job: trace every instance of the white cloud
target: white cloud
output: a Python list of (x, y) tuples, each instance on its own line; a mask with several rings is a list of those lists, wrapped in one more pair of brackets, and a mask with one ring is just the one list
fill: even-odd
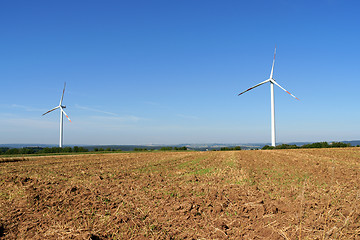
[(43, 112), (47, 110), (44, 109), (36, 108), (28, 106), (16, 104), (11, 104), (7, 105), (1, 105), (7, 108), (17, 109), (21, 109), (29, 112)]
[(83, 110), (90, 111), (94, 112), (101, 113), (109, 115), (118, 116), (118, 114), (111, 112), (101, 110), (97, 109), (84, 106), (81, 106), (77, 104), (75, 104), (75, 108)]
[(139, 120), (143, 120), (143, 118), (138, 117), (130, 115), (125, 115), (127, 116), (116, 116), (112, 117), (104, 116), (92, 116), (93, 119), (104, 120), (112, 121), (129, 122), (138, 122)]
[(106, 115), (97, 115), (89, 116), (89, 118), (91, 118), (95, 120), (107, 121), (124, 122), (137, 122), (141, 120), (143, 120), (144, 119), (133, 115), (126, 115), (120, 116), (119, 114), (112, 112), (102, 110), (90, 107), (84, 106), (82, 106), (77, 104), (76, 103), (75, 108), (91, 112), (100, 113)]

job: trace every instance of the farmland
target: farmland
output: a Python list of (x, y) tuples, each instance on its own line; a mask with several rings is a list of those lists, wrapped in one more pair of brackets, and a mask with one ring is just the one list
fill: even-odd
[(19, 158), (0, 158), (0, 239), (260, 239), (360, 239), (360, 148), (345, 148), (343, 149), (310, 149), (210, 152), (153, 152), (31, 157)]

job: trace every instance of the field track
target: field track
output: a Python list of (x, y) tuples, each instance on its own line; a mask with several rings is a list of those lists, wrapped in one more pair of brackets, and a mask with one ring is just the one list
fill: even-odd
[(151, 152), (39, 157), (0, 159), (0, 239), (360, 239), (360, 148), (345, 148), (343, 149), (310, 149), (214, 152)]

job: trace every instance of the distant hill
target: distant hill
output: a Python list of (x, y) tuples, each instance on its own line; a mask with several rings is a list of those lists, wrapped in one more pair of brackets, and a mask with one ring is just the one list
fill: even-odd
[[(209, 150), (217, 150), (223, 147), (230, 147), (241, 146), (242, 149), (253, 149), (260, 148), (266, 144), (227, 144), (213, 143), (211, 144), (186, 144), (168, 145), (164, 144), (154, 145), (77, 145), (75, 146), (83, 147), (92, 152), (95, 148), (101, 149), (99, 148), (106, 149), (110, 148), (113, 150), (132, 151), (137, 148), (140, 149), (157, 150), (162, 148), (166, 146), (175, 147), (186, 147), (190, 150), (204, 151)], [(0, 147), (14, 148), (37, 147), (45, 148), (47, 147), (51, 148), (52, 147), (56, 147), (59, 145), (41, 144), (0, 144)], [(72, 147), (76, 145), (64, 145), (64, 147), (68, 146)]]
[(343, 141), (341, 142), (348, 143), (349, 143), (353, 146), (358, 146), (359, 145), (360, 147), (360, 140), (355, 140), (351, 141)]
[(96, 148), (102, 148), (104, 149), (109, 148), (117, 150), (128, 151), (132, 151), (137, 148), (138, 149), (158, 150), (166, 146), (173, 147), (186, 147), (190, 150), (202, 151), (211, 150), (218, 150), (223, 147), (230, 147), (241, 146), (242, 149), (247, 149), (258, 148), (261, 146), (259, 145), (254, 145), (254, 146), (239, 144), (219, 144), (216, 143), (212, 144), (188, 144), (166, 145), (99, 145), (83, 146), (83, 147), (88, 149), (91, 151), (95, 149)]
[(43, 148), (48, 147), (56, 147), (59, 145), (43, 144), (0, 144), (0, 147), (17, 148), (34, 147), (39, 147)]
[[(360, 145), (360, 140), (353, 140), (349, 141), (325, 141), (329, 143), (334, 142), (340, 142), (348, 144), (348, 143), (352, 145), (350, 146), (355, 146)], [(287, 143), (285, 144), (294, 145), (301, 146), (307, 144), (311, 144), (315, 142), (294, 142), (292, 143)], [(278, 145), (282, 144), (283, 143), (278, 143)]]
[(89, 150), (89, 151), (93, 151), (96, 148), (101, 148), (105, 149), (109, 148), (113, 150), (131, 151), (133, 151), (135, 148), (142, 149), (154, 150), (159, 149), (164, 146), (159, 146), (141, 145), (85, 145), (81, 147), (83, 147)]
[[(190, 150), (204, 151), (209, 150), (209, 151), (214, 150), (218, 150), (223, 147), (233, 147), (240, 146), (243, 150), (254, 149), (260, 149), (266, 145), (272, 145), (269, 143), (246, 143), (248, 144), (241, 143), (235, 144), (237, 143), (205, 143), (201, 144), (188, 144), (166, 145), (167, 144), (147, 145), (65, 145), (70, 147), (77, 146), (86, 148), (91, 151), (97, 148), (101, 148), (105, 149), (110, 148), (114, 150), (132, 151), (136, 148), (141, 149), (156, 150), (161, 148), (165, 146), (176, 147), (186, 147)], [(0, 147), (16, 148), (33, 147), (39, 147), (43, 148), (48, 147), (56, 147), (59, 145), (51, 144), (0, 144)], [(301, 146), (303, 145), (314, 143), (315, 142), (281, 142), (276, 145), (285, 144)], [(335, 141), (338, 142), (349, 143), (353, 146), (360, 145), (360, 140), (352, 140), (350, 141)], [(329, 143), (334, 141), (328, 141)]]

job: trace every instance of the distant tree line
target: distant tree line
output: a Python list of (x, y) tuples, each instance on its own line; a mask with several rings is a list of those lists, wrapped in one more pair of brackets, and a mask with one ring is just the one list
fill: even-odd
[[(43, 148), (44, 147), (33, 147), (15, 148), (1, 147), (0, 150), (0, 155), (13, 155), (34, 154), (38, 154), (59, 153), (67, 153), (94, 152), (101, 152), (120, 151), (122, 150), (117, 149), (113, 149), (109, 147), (105, 149), (100, 147), (100, 148), (96, 147), (92, 149), (94, 150), (89, 151), (89, 149), (82, 147), (74, 146), (73, 148), (71, 147), (65, 147), (61, 148), (57, 147), (50, 147), (52, 148), (47, 147)], [(187, 147), (183, 146), (185, 147), (163, 147), (157, 150), (162, 151), (184, 151), (188, 150)], [(138, 148), (134, 148), (133, 151), (153, 151), (156, 149)]]
[(74, 146), (73, 148), (71, 147), (62, 147), (64, 148), (56, 147), (50, 147), (52, 148), (46, 147), (45, 148), (39, 147), (31, 147), (17, 148), (13, 148), (1, 147), (0, 150), (0, 155), (13, 155), (20, 154), (18, 155), (25, 154), (34, 154), (53, 153), (68, 153), (75, 152), (73, 153), (82, 152), (88, 152), (88, 149), (87, 149), (83, 147)]
[(222, 147), (221, 146), (220, 151), (236, 151), (241, 150), (241, 147), (240, 146), (237, 146), (233, 147)]
[(315, 142), (317, 143), (306, 144), (301, 146), (285, 144), (282, 144), (275, 147), (267, 145), (265, 145), (262, 149), (262, 150), (281, 149), (291, 149), (310, 148), (339, 148), (352, 147), (350, 143), (334, 142), (329, 143), (327, 142)]
[(133, 152), (134, 151), (153, 151), (153, 149), (141, 148), (134, 148)]
[(182, 147), (163, 147), (158, 150), (163, 151), (169, 151), (173, 150), (178, 151), (186, 151), (187, 149), (188, 148), (184, 146)]
[(105, 149), (103, 148), (97, 148), (96, 146), (93, 150), (93, 151), (97, 152), (100, 151), (98, 152), (108, 151), (106, 152), (113, 151), (122, 151), (120, 149), (116, 150), (117, 149), (113, 149), (109, 147)]
[(219, 149), (212, 149), (212, 151), (237, 151), (242, 150), (240, 146), (237, 146), (233, 147), (222, 147)]
[[(162, 151), (184, 151), (188, 150), (187, 147), (183, 146), (184, 147), (170, 147), (166, 146), (168, 147), (162, 147), (159, 149), (157, 150)], [(157, 149), (138, 148), (134, 148), (134, 151), (153, 151)]]

